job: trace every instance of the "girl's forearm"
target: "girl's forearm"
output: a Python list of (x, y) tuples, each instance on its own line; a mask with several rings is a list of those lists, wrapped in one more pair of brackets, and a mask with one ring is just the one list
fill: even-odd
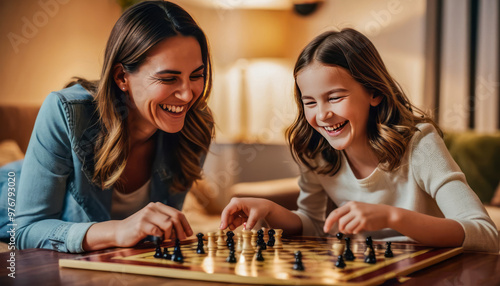
[(283, 232), (289, 235), (302, 235), (302, 222), (298, 215), (283, 207), (271, 201), (271, 211), (265, 219), (269, 226), (273, 228), (278, 228), (283, 229)]
[(425, 245), (440, 247), (457, 247), (462, 245), (465, 237), (465, 233), (461, 225), (455, 220), (443, 218), (439, 218), (400, 208), (394, 207), (391, 213), (389, 221), (389, 227)]

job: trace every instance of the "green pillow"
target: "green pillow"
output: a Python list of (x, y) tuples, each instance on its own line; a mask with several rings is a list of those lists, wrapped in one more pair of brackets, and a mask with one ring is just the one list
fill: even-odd
[(464, 132), (445, 132), (444, 139), (446, 145), (451, 154), (464, 173), (470, 186), (476, 193), (483, 203), (490, 203), (500, 180), (500, 132), (489, 134), (478, 133), (470, 131)]

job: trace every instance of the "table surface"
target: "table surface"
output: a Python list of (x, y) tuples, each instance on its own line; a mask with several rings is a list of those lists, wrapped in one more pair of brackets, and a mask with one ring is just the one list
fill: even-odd
[[(0, 285), (121, 285), (174, 285), (179, 286), (196, 284), (197, 286), (230, 285), (244, 285), (240, 284), (220, 283), (174, 279), (167, 278), (121, 273), (64, 268), (59, 268), (58, 263), (59, 258), (73, 258), (79, 256), (75, 254), (70, 254), (40, 249), (29, 249), (17, 251), (0, 253)], [(465, 252), (454, 257), (411, 274), (402, 279), (394, 279), (387, 281), (382, 285), (500, 285), (500, 255), (471, 252)], [(15, 278), (8, 277), (10, 260), (11, 254), (15, 254)]]

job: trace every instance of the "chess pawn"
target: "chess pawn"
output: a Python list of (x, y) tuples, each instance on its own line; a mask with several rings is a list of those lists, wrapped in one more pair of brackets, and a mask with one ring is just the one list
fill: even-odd
[(208, 242), (207, 247), (209, 251), (213, 251), (217, 250), (217, 245), (215, 239), (215, 233), (213, 232), (208, 232), (207, 234), (208, 238)]
[(234, 236), (236, 236), (236, 252), (242, 252), (242, 247), (243, 243), (242, 238), (240, 233), (238, 233)]
[(156, 258), (162, 258), (163, 256), (163, 254), (160, 246), (156, 247), (156, 248), (154, 256)]
[(388, 258), (394, 257), (391, 247), (391, 242), (386, 242), (386, 250), (384, 254), (385, 257)]
[(225, 248), (227, 246), (225, 238), (225, 235), (223, 230), (219, 230), (217, 234), (218, 235), (217, 244), (218, 248), (221, 249)]
[(242, 254), (252, 254), (255, 252), (251, 242), (252, 236), (252, 231), (246, 230), (242, 230), (243, 245), (242, 248)]
[(237, 261), (236, 257), (235, 256), (235, 252), (234, 250), (230, 250), (229, 256), (227, 257), (226, 262), (232, 263), (236, 263)]
[(283, 230), (281, 229), (275, 229), (275, 234), (274, 239), (275, 237), (274, 249), (279, 249), (283, 248), (282, 240), (282, 236)]
[(355, 257), (351, 249), (351, 245), (350, 238), (346, 236), (345, 241), (346, 248), (344, 253), (343, 256), (346, 261), (354, 261), (355, 259)]
[(369, 248), (369, 255), (365, 257), (365, 263), (374, 264), (376, 263), (376, 258), (375, 253), (373, 247), (374, 246), (367, 247)]
[(202, 233), (199, 233), (196, 235), (198, 239), (197, 251), (196, 249), (197, 254), (205, 254), (204, 248), (203, 235)]
[(333, 247), (333, 252), (335, 256), (339, 256), (343, 254), (345, 248), (345, 244), (342, 242), (335, 242), (332, 247)]
[(338, 255), (338, 257), (337, 261), (335, 265), (336, 267), (342, 269), (346, 267), (346, 263), (345, 263), (342, 255)]
[(258, 246), (257, 249), (258, 247), (258, 251), (257, 251), (255, 259), (258, 261), (264, 261), (264, 258), (262, 254), (262, 249), (263, 251), (262, 247)]
[(258, 233), (257, 235), (257, 230), (251, 230), (251, 245), (254, 247), (258, 246), (257, 245), (257, 239)]
[(268, 239), (267, 246), (272, 247), (274, 247), (275, 241), (275, 236), (274, 238), (275, 232), (275, 230), (274, 229), (270, 229), (268, 232)]
[(297, 251), (295, 254), (295, 261), (293, 266), (293, 270), (295, 270), (304, 271), (305, 269), (302, 262), (302, 255), (300, 251)]

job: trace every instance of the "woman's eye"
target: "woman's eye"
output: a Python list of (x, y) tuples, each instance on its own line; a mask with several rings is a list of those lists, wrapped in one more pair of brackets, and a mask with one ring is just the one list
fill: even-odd
[(170, 78), (156, 78), (156, 80), (161, 82), (164, 83), (171, 83), (175, 81), (177, 79), (173, 77), (168, 77)]

